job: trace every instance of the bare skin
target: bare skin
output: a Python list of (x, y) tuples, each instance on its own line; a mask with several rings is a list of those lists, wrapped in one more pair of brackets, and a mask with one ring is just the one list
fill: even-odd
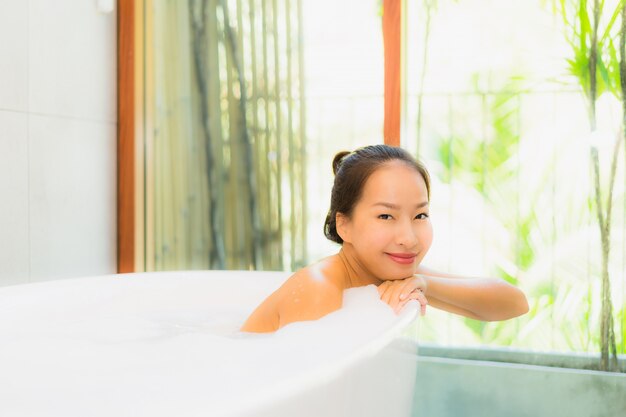
[[(386, 302), (398, 313), (410, 300), (420, 301), (423, 316), (427, 305), (449, 312), (478, 320), (489, 321), (505, 320), (525, 314), (529, 309), (524, 295), (520, 290), (504, 281), (490, 278), (471, 278), (442, 273), (423, 267), (418, 267), (415, 275), (401, 280), (387, 281), (371, 279), (366, 281), (358, 279), (356, 270), (346, 264), (345, 256), (341, 250), (338, 254), (331, 256), (301, 270), (293, 275), (252, 313), (241, 329), (246, 332), (273, 332), (290, 323), (300, 321), (315, 320), (341, 308), (344, 289), (372, 284), (377, 285), (382, 300)], [(321, 270), (324, 276), (319, 276)]]
[(377, 169), (367, 180), (360, 199), (349, 216), (338, 213), (336, 220), (338, 233), (344, 241), (340, 252), (296, 272), (252, 313), (240, 330), (248, 332), (272, 332), (292, 322), (314, 320), (341, 308), (344, 289), (373, 284), (377, 286), (381, 299), (398, 312), (410, 299), (419, 301), (423, 315), (427, 305), (460, 315), (485, 321), (505, 320), (528, 312), (527, 300), (520, 290), (502, 280), (490, 278), (471, 278), (434, 271), (422, 266), (421, 262), (432, 242), (432, 231), (428, 211), (428, 194), (424, 180), (418, 172), (402, 163), (391, 162)]
[(241, 329), (242, 331), (257, 332), (272, 332), (285, 325), (297, 321), (314, 320), (342, 307), (343, 289), (370, 284), (376, 284), (383, 281), (373, 282), (359, 280), (347, 270), (339, 254), (321, 260), (300, 270), (293, 275), (278, 289), (267, 298), (252, 314)]

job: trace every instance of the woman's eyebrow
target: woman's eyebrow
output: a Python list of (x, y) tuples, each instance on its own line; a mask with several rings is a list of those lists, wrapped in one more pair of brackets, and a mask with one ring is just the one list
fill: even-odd
[[(383, 206), (392, 209), (399, 209), (399, 206), (392, 203), (384, 202), (378, 202), (372, 205), (373, 206)], [(428, 205), (430, 203), (427, 201), (423, 201), (425, 202), (420, 203), (415, 206), (416, 209), (422, 208)]]

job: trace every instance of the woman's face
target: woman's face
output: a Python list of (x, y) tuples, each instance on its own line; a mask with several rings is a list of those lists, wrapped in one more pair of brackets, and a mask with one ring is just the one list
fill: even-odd
[(385, 164), (372, 173), (366, 182), (360, 199), (355, 206), (351, 218), (338, 214), (337, 229), (344, 242), (344, 248), (349, 244), (361, 264), (379, 279), (387, 280), (402, 279), (411, 276), (427, 252), (432, 242), (433, 233), (429, 215), (428, 194), (425, 182), (421, 175), (413, 168), (400, 161), (394, 161)]

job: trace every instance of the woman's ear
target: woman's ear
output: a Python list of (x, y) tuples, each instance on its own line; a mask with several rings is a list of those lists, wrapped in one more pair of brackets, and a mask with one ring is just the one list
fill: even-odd
[(336, 220), (336, 227), (337, 233), (341, 238), (344, 242), (351, 243), (350, 230), (349, 223), (349, 218), (342, 213), (337, 212), (335, 222)]

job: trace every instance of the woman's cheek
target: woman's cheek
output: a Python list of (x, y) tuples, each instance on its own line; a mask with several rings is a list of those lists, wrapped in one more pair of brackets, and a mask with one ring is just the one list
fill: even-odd
[(368, 220), (363, 222), (359, 225), (359, 229), (362, 233), (361, 238), (368, 241), (374, 241), (380, 236), (383, 231), (379, 224), (373, 221)]
[(385, 247), (393, 235), (387, 228), (382, 228), (372, 228), (370, 233), (368, 237), (371, 244), (375, 246), (380, 246), (381, 244)]
[(433, 239), (433, 231), (432, 224), (429, 219), (426, 224), (424, 224), (420, 231), (420, 240), (422, 244), (423, 249), (428, 250), (430, 247), (432, 243)]

